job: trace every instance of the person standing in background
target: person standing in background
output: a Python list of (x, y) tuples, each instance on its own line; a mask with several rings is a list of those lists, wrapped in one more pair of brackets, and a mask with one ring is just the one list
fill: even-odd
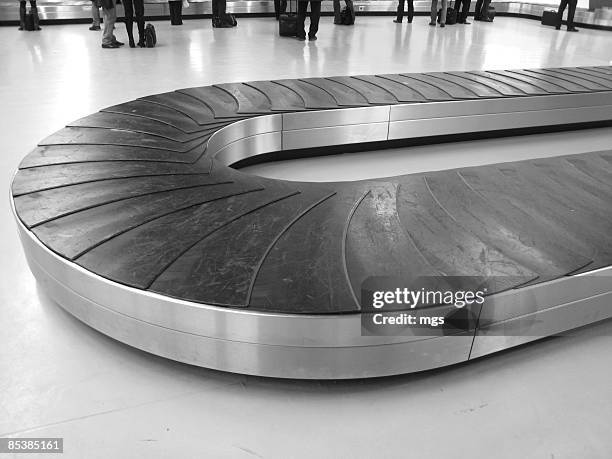
[[(432, 0), (430, 15), (430, 21), (429, 26), (436, 26), (437, 12), (438, 0)], [(441, 5), (440, 23), (440, 27), (445, 27), (447, 9), (448, 5), (448, 0), (441, 0)]]
[(560, 30), (565, 9), (569, 5), (568, 11), (567, 22), (567, 32), (578, 32), (579, 30), (574, 27), (574, 17), (577, 4), (577, 0), (561, 0), (560, 5), (558, 11), (558, 20), (556, 30)]
[(467, 20), (470, 8), (471, 0), (456, 0), (455, 4), (455, 8), (457, 12), (457, 23), (462, 24), (468, 25), (470, 24)]
[[(394, 23), (402, 23), (404, 14), (404, 5), (406, 0), (399, 0), (397, 10), (397, 15), (395, 20), (394, 18)], [(408, 12), (407, 17), (408, 23), (412, 23), (414, 15), (414, 0), (407, 0), (408, 3)]]
[(133, 29), (134, 17), (137, 24), (139, 39), (137, 45), (140, 47), (145, 47), (144, 28), (145, 30), (144, 9), (144, 0), (122, 0), (123, 2), (125, 14), (125, 21), (126, 29), (129, 41), (129, 45), (132, 49), (136, 47), (136, 43), (134, 42)]
[(92, 26), (89, 27), (89, 30), (93, 31), (97, 31), (101, 30), (100, 23), (100, 11), (99, 13), (100, 4), (99, 0), (91, 0), (91, 4), (92, 22), (93, 20)]
[[(340, 0), (333, 0), (334, 20), (334, 24), (342, 24), (340, 2)], [(353, 1), (351, 0), (345, 0), (345, 6), (350, 10), (352, 17), (351, 23), (354, 23), (354, 14), (355, 16)]]
[(305, 21), (308, 5), (310, 2), (310, 23), (308, 35), (310, 41), (314, 41), (317, 40), (316, 33), (317, 35), (321, 11), (321, 0), (297, 0), (298, 4), (298, 13), (297, 17), (298, 21), (297, 30), (297, 36), (298, 40), (304, 41), (306, 38), (305, 25)]
[[(36, 0), (30, 0), (30, 11), (33, 17), (34, 26), (34, 30), (40, 31), (41, 29), (39, 25), (39, 17), (37, 7)], [(26, 0), (20, 0), (20, 21), (19, 30), (25, 30), (26, 8)]]

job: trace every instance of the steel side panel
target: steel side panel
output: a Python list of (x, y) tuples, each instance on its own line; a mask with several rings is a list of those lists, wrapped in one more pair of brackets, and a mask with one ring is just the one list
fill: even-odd
[(391, 122), (389, 126), (388, 140), (461, 133), (501, 130), (566, 124), (604, 121), (609, 120), (612, 112), (612, 105), (594, 107), (510, 113), (427, 119), (410, 120)]

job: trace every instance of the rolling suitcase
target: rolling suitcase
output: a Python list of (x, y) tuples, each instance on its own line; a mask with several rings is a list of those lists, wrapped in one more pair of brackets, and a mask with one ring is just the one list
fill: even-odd
[[(279, 19), (279, 35), (287, 37), (293, 37), (297, 36), (297, 16), (296, 12), (292, 12), (292, 5), (293, 1), (289, 0), (289, 12), (287, 13), (280, 14)], [(296, 9), (297, 11), (297, 4)]]
[(559, 25), (558, 16), (558, 12), (554, 10), (548, 10), (543, 12), (541, 23), (542, 25), (551, 26), (555, 26), (555, 27)]

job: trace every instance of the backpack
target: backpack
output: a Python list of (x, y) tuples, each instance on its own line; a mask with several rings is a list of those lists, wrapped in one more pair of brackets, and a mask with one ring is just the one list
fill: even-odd
[(147, 24), (144, 31), (144, 35), (145, 45), (147, 48), (151, 48), (155, 47), (157, 42), (156, 33), (155, 29), (153, 25), (149, 23), (150, 24)]

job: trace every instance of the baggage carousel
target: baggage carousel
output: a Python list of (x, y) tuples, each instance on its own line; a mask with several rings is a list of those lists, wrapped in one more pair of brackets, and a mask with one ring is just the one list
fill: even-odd
[[(194, 365), (240, 373), (287, 378), (359, 378), (414, 372), (458, 363), (609, 318), (612, 312), (612, 150), (352, 182), (321, 183), (274, 180), (247, 174), (231, 167), (264, 158), (314, 154), (366, 144), (381, 146), (417, 139), (435, 141), (448, 136), (474, 137), (606, 125), (612, 123), (612, 67), (571, 68), (352, 76), (221, 84), (152, 95), (111, 107), (73, 122), (44, 140), (22, 161), (12, 183), (11, 200), (27, 260), (41, 287), (66, 310), (101, 333), (147, 352)], [(363, 282), (374, 276), (396, 276), (408, 282), (423, 276), (478, 276), (496, 280), (472, 327), (452, 333), (417, 333), (398, 336), (368, 336), (362, 331), (360, 294)]]

